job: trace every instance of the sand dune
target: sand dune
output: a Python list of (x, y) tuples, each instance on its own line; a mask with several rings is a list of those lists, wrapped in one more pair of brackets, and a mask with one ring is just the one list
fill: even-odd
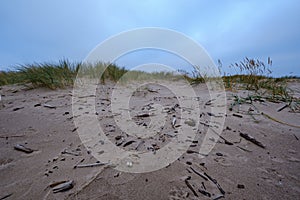
[[(82, 97), (82, 108), (76, 107), (83, 115), (92, 116), (96, 118), (110, 142), (127, 151), (134, 151), (151, 155), (157, 153), (166, 145), (179, 136), (178, 130), (184, 126), (196, 131), (196, 137), (188, 141), (189, 147), (178, 159), (159, 170), (145, 173), (132, 173), (116, 170), (117, 166), (103, 161), (105, 165), (90, 166), (86, 165), (99, 163), (89, 148), (79, 135), (80, 127), (74, 122), (74, 118), (81, 119), (72, 108), (72, 88), (54, 91), (45, 89), (26, 90), (20, 86), (3, 86), (0, 91), (1, 95), (0, 108), (0, 181), (0, 199), (223, 199), (297, 199), (300, 195), (300, 155), (299, 151), (300, 127), (300, 114), (296, 112), (291, 112), (289, 108), (278, 111), (284, 104), (265, 101), (255, 101), (251, 104), (243, 104), (218, 115), (211, 113), (212, 107), (216, 106), (213, 101), (209, 104), (210, 97), (205, 85), (194, 86), (197, 98), (197, 107), (200, 111), (198, 128), (193, 121), (183, 117), (184, 112), (193, 115), (193, 110), (189, 110), (180, 106), (180, 97), (158, 84), (151, 84), (140, 88), (130, 97), (129, 108), (133, 123), (146, 129), (152, 130), (155, 125), (149, 114), (158, 115), (163, 113), (164, 118), (161, 130), (157, 130), (157, 134), (146, 138), (132, 136), (121, 130), (117, 123), (116, 119), (122, 120), (122, 112), (120, 111), (121, 118), (116, 117), (115, 112), (111, 108), (111, 96), (115, 85), (108, 83), (97, 88), (96, 96), (89, 96), (95, 99), (95, 113), (87, 112), (84, 106), (89, 97)], [(212, 126), (218, 126), (218, 118), (224, 118), (226, 123), (222, 127), (222, 134), (209, 154), (204, 156), (198, 154), (207, 131)], [(74, 187), (62, 192), (54, 193), (50, 185), (57, 182), (70, 180), (74, 181)], [(234, 99), (235, 92), (226, 92), (226, 99), (228, 108)], [(243, 132), (263, 144), (264, 148), (242, 137)], [(13, 148), (18, 144), (33, 150), (31, 154)], [(250, 91), (238, 91), (239, 96), (247, 96)], [(96, 153), (104, 156), (108, 149)], [(92, 141), (98, 145), (107, 141)], [(294, 83), (293, 88), (299, 88), (299, 83)], [(135, 167), (135, 162), (128, 167)], [(176, 117), (176, 123), (172, 122)], [(159, 119), (155, 123), (160, 124)]]

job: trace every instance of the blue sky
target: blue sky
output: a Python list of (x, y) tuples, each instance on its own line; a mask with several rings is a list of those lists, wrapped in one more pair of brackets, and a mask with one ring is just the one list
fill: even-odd
[[(75, 0), (51, 0), (46, 1), (36, 0), (0, 0), (0, 70), (7, 69), (18, 64), (23, 64), (37, 62), (46, 62), (57, 61), (63, 58), (67, 58), (73, 61), (82, 61), (93, 48), (106, 39), (111, 36), (127, 30), (143, 27), (159, 27), (171, 29), (181, 32), (203, 46), (216, 63), (219, 58), (223, 61), (224, 67), (234, 62), (242, 60), (245, 56), (265, 60), (270, 56), (274, 62), (272, 68), (275, 76), (288, 75), (300, 75), (300, 68), (298, 59), (300, 58), (300, 2), (296, 0), (268, 1), (253, 0), (249, 1), (228, 1), (174, 0), (115, 1), (87, 0), (83, 1)], [(135, 65), (153, 62), (185, 67), (185, 63), (173, 55), (159, 51), (149, 50), (141, 52), (137, 52), (126, 55), (116, 61), (120, 66), (134, 67)]]

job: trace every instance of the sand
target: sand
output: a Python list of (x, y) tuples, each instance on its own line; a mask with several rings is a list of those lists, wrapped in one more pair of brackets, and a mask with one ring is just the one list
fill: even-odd
[[(0, 198), (11, 199), (219, 199), (298, 199), (300, 195), (300, 148), (299, 144), (300, 134), (300, 113), (293, 112), (288, 108), (277, 112), (285, 103), (262, 102), (258, 101), (234, 107), (232, 111), (226, 108), (225, 123), (222, 127), (222, 136), (209, 154), (203, 157), (197, 154), (204, 136), (208, 129), (207, 124), (219, 116), (210, 116), (210, 108), (215, 104), (205, 105), (208, 101), (209, 97), (206, 86), (202, 84), (194, 87), (198, 99), (201, 116), (196, 138), (192, 138), (190, 150), (184, 153), (175, 161), (158, 170), (145, 173), (130, 173), (116, 170), (114, 165), (106, 164), (102, 166), (79, 168), (73, 168), (79, 164), (89, 164), (98, 162), (92, 153), (82, 142), (78, 132), (78, 124), (74, 123), (74, 119), (81, 116), (73, 116), (72, 105), (72, 88), (57, 90), (39, 89), (27, 90), (22, 86), (2, 86), (0, 92), (1, 96), (0, 111)], [(147, 127), (151, 125), (148, 117), (135, 117), (153, 105), (159, 104), (170, 111), (166, 116), (164, 132), (147, 139), (136, 138), (121, 131), (116, 124), (110, 105), (110, 97), (114, 87), (112, 83), (99, 86), (96, 96), (96, 113), (88, 113), (96, 116), (106, 135), (112, 143), (117, 144), (125, 150), (134, 150), (153, 153), (161, 149), (176, 136), (176, 128), (172, 127), (172, 121), (175, 115), (180, 120), (180, 108), (175, 106), (179, 102), (173, 94), (165, 88), (155, 84), (139, 88), (131, 98), (129, 105), (134, 122), (138, 125)], [(73, 188), (63, 192), (54, 193), (49, 184), (72, 179), (75, 183)], [(239, 133), (247, 133), (263, 144), (265, 148), (260, 147), (253, 143), (241, 137)], [(35, 150), (28, 154), (13, 148), (18, 143)], [(226, 91), (227, 106), (233, 102), (234, 96), (238, 92)], [(261, 114), (262, 112), (290, 125), (281, 124)], [(239, 91), (238, 95), (246, 97), (249, 91)], [(292, 88), (299, 89), (300, 83), (293, 83)], [(44, 104), (53, 106), (56, 108), (46, 108)], [(249, 107), (252, 111), (253, 115), (248, 115)], [(233, 144), (225, 143), (224, 139)], [(169, 110), (174, 106), (174, 110)]]

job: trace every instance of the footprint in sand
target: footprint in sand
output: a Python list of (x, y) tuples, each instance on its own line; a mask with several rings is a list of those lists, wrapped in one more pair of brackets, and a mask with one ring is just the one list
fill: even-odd
[(184, 189), (175, 188), (175, 187), (171, 189), (169, 193), (168, 199), (171, 200), (177, 200), (188, 199), (189, 193), (183, 190)]

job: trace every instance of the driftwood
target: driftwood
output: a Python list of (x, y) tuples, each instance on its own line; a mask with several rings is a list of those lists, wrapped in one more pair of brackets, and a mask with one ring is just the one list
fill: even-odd
[(277, 112), (279, 112), (285, 109), (286, 108), (290, 106), (287, 104), (277, 110)]
[(60, 153), (62, 154), (67, 154), (75, 156), (80, 156), (81, 154), (80, 153), (72, 152), (65, 150)]
[(82, 168), (89, 167), (102, 166), (107, 164), (108, 163), (103, 163), (97, 162), (95, 163), (87, 164), (83, 164), (74, 166), (74, 168)]
[(229, 145), (233, 145), (233, 143), (229, 141), (222, 136), (219, 137), (224, 140), (225, 144)]
[(265, 147), (262, 143), (258, 141), (253, 137), (249, 135), (244, 133), (240, 133), (240, 136), (249, 141), (253, 143), (262, 148), (266, 148)]
[(216, 179), (214, 179), (208, 175), (208, 174), (204, 172), (204, 175), (211, 181), (216, 185), (220, 192), (221, 192), (224, 196), (225, 192), (218, 183)]
[(218, 200), (225, 197), (223, 196), (225, 195), (219, 195), (212, 200)]
[(252, 151), (242, 147), (238, 146), (235, 146), (242, 150), (248, 152), (252, 152)]
[(6, 138), (19, 137), (24, 137), (26, 135), (7, 135), (5, 136), (0, 136), (0, 138)]
[(175, 128), (176, 121), (177, 121), (176, 117), (174, 117), (172, 121), (172, 127)]
[(300, 126), (298, 125), (290, 124), (286, 122), (284, 122), (275, 118), (270, 116), (270, 115), (267, 114), (262, 112), (261, 114), (270, 119), (271, 120), (272, 120), (281, 124), (282, 124), (293, 127), (298, 128), (300, 128)]
[(43, 106), (47, 108), (54, 109), (56, 109), (56, 106), (53, 106), (49, 104), (44, 104)]
[(137, 117), (150, 117), (150, 114), (146, 113), (142, 114), (139, 114), (135, 116)]
[(127, 142), (122, 146), (124, 147), (128, 146), (137, 141), (131, 140)]
[(200, 172), (197, 171), (191, 167), (189, 168), (196, 174), (205, 180), (208, 181), (208, 179), (209, 178), (205, 177), (205, 175)]
[(233, 113), (233, 116), (240, 118), (243, 118), (243, 116), (235, 113)]
[(212, 99), (208, 101), (204, 104), (207, 106), (212, 104), (212, 101), (215, 101), (217, 99)]
[(211, 194), (205, 190), (199, 189), (198, 190), (199, 192), (204, 195), (208, 197), (211, 197)]
[(185, 179), (185, 183), (187, 186), (193, 193), (197, 198), (198, 196), (198, 195), (195, 190), (189, 182), (188, 180), (192, 179), (191, 178), (190, 176)]
[(74, 184), (74, 183), (71, 179), (70, 181), (64, 182), (54, 187), (52, 188), (54, 189), (52, 189), (54, 193), (66, 191), (72, 188), (73, 188)]
[(13, 193), (9, 193), (11, 194), (8, 194), (0, 198), (0, 200), (3, 200), (11, 196), (12, 194), (13, 196)]
[(20, 144), (16, 144), (14, 147), (15, 150), (21, 151), (29, 154), (30, 153), (31, 153), (35, 150), (29, 149), (31, 148), (25, 147), (26, 146)]
[(13, 111), (15, 111), (25, 108), (23, 107), (16, 107), (18, 108), (14, 108)]
[(198, 154), (199, 154), (199, 152), (192, 150), (187, 150), (186, 153), (189, 154), (195, 154), (193, 153)]

